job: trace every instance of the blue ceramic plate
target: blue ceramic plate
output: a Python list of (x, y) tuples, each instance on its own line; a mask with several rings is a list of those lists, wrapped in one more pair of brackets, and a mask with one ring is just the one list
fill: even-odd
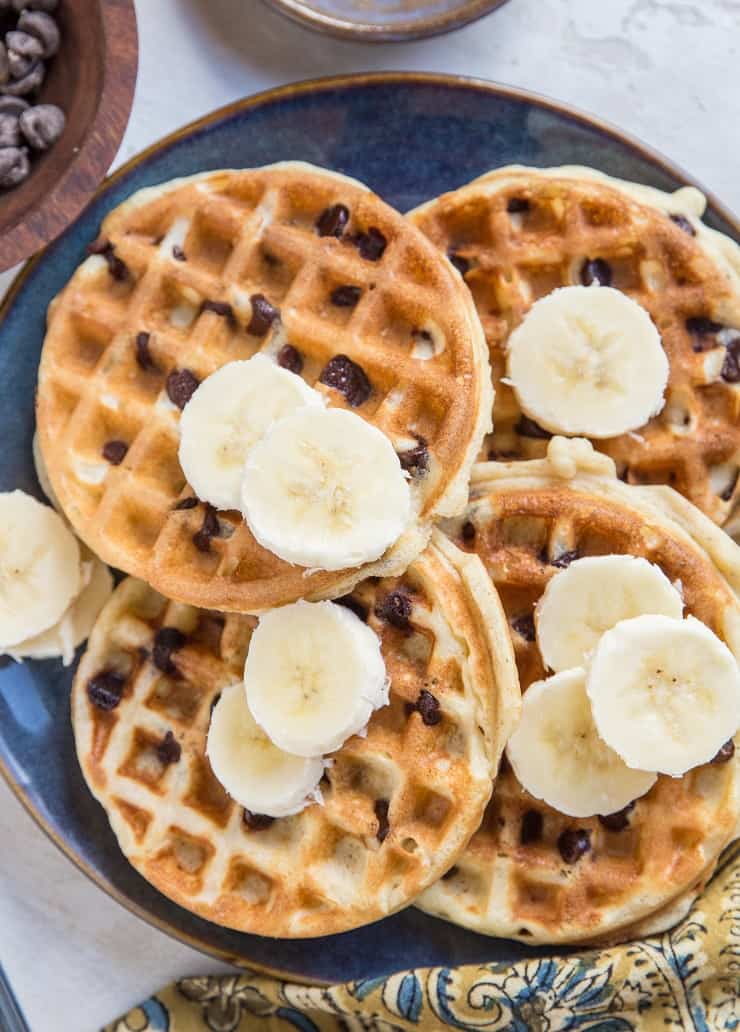
[[(0, 312), (0, 491), (18, 488), (40, 495), (32, 464), (33, 405), (46, 306), (83, 258), (103, 216), (135, 190), (173, 178), (220, 167), (256, 166), (284, 159), (303, 159), (360, 178), (401, 211), (460, 185), (495, 166), (516, 162), (542, 166), (581, 162), (625, 178), (671, 190), (688, 182), (682, 173), (640, 145), (614, 131), (552, 103), (513, 90), (481, 82), (418, 74), (385, 74), (328, 80), (282, 88), (235, 104), (166, 139), (124, 167), (102, 189), (80, 220), (25, 270)], [(205, 922), (166, 900), (135, 872), (121, 855), (104, 813), (86, 789), (75, 758), (68, 700), (73, 671), (52, 660), (18, 665), (0, 659), (0, 769), (24, 805), (65, 853), (108, 893), (149, 922), (195, 947), (237, 962), (301, 979), (331, 982), (380, 975), (404, 968), (516, 959), (536, 952), (518, 944), (484, 938), (410, 909), (376, 925), (318, 941), (277, 941), (236, 933)], [(740, 225), (714, 201), (707, 218), (711, 225), (740, 239)]]

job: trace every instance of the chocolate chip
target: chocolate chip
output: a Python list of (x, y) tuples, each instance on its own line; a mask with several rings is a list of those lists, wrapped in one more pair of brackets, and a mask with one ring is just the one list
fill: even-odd
[(180, 409), (184, 409), (199, 385), (199, 379), (188, 369), (172, 370), (167, 378), (166, 385), (166, 391), (171, 401)]
[(730, 481), (726, 486), (719, 496), (722, 501), (729, 501), (732, 499), (740, 474), (740, 469), (738, 469)]
[(550, 561), (551, 565), (561, 569), (565, 569), (580, 556), (577, 550), (573, 550), (571, 551), (567, 551), (562, 553)]
[(187, 259), (186, 255), (183, 249), (180, 245), (175, 244), (172, 248), (172, 255), (174, 259), (181, 262), (185, 262)]
[(112, 465), (117, 466), (121, 464), (127, 453), (129, 445), (125, 442), (120, 440), (111, 440), (106, 442), (102, 450), (103, 457)]
[(87, 254), (94, 255), (104, 255), (112, 246), (111, 242), (106, 238), (102, 237), (98, 237), (86, 246)]
[(108, 266), (108, 271), (112, 278), (118, 281), (123, 281), (127, 279), (129, 275), (129, 271), (126, 265), (115, 253), (115, 248), (111, 241), (105, 238), (100, 237), (87, 246), (87, 250), (89, 254), (102, 256), (106, 261)]
[(375, 607), (375, 614), (379, 618), (399, 629), (405, 630), (409, 629), (409, 623), (412, 610), (412, 604), (410, 598), (401, 591), (392, 591)]
[(520, 844), (525, 845), (541, 840), (543, 832), (544, 820), (542, 814), (536, 810), (530, 810), (523, 814), (520, 831)]
[(352, 285), (343, 285), (334, 289), (330, 295), (331, 303), (338, 307), (347, 307), (351, 308), (356, 306), (361, 296), (362, 290), (360, 287)]
[(370, 382), (363, 369), (346, 355), (338, 354), (329, 361), (323, 370), (319, 378), (319, 382), (335, 389), (344, 395), (348, 403), (353, 407), (357, 407), (363, 404), (369, 397), (372, 391)]
[(507, 212), (511, 214), (515, 214), (528, 212), (530, 209), (530, 202), (525, 198), (513, 197), (509, 199), (507, 206)]
[(604, 259), (599, 258), (595, 259), (588, 259), (582, 264), (580, 275), (581, 283), (585, 286), (597, 285), (607, 287), (611, 285), (613, 277), (611, 266)]
[(29, 146), (38, 151), (44, 151), (50, 148), (61, 136), (66, 126), (66, 117), (63, 111), (55, 105), (47, 104), (37, 105), (22, 113), (19, 120), (19, 127)]
[(378, 828), (376, 834), (377, 839), (381, 843), (384, 841), (390, 831), (390, 827), (388, 819), (389, 803), (387, 800), (376, 800), (374, 808), (374, 812), (378, 822)]
[(523, 437), (538, 439), (549, 440), (553, 435), (527, 416), (522, 415), (515, 427), (516, 432)]
[(171, 658), (171, 653), (183, 647), (187, 639), (184, 633), (177, 628), (165, 626), (159, 629), (155, 635), (152, 656), (153, 664), (161, 671), (169, 675), (176, 675), (180, 673)]
[(105, 711), (110, 711), (116, 708), (120, 703), (126, 680), (124, 676), (113, 671), (102, 671), (89, 680), (87, 687), (88, 698), (98, 708)]
[(322, 237), (332, 236), (340, 239), (349, 221), (350, 213), (348, 208), (342, 204), (337, 204), (325, 209), (318, 218), (315, 225), (319, 236)]
[(244, 825), (251, 831), (262, 831), (268, 829), (274, 822), (276, 818), (262, 814), (253, 813), (245, 808), (242, 817)]
[(173, 510), (178, 511), (189, 510), (195, 508), (199, 504), (199, 500), (193, 496), (182, 499), (174, 505)]
[(441, 876), (441, 880), (444, 881), (451, 879), (459, 872), (459, 868), (457, 865), (453, 865), (446, 873)]
[(273, 324), (279, 317), (280, 313), (278, 309), (272, 305), (264, 295), (260, 294), (256, 294), (251, 296), (250, 300), (252, 312), (250, 321), (247, 327), (247, 333), (252, 335), (261, 337), (265, 335)]
[(692, 237), (696, 237), (696, 231), (690, 220), (683, 215), (676, 213), (669, 216), (672, 221), (685, 233)]
[(710, 762), (714, 765), (719, 765), (729, 762), (734, 757), (735, 751), (735, 745), (733, 739), (729, 739), (720, 749)]
[(368, 261), (379, 261), (383, 255), (387, 246), (387, 241), (383, 234), (374, 227), (370, 227), (365, 233), (358, 234), (353, 238), (353, 242), (358, 249), (361, 257)]
[(421, 716), (423, 723), (428, 726), (435, 726), (441, 722), (442, 716), (438, 699), (430, 692), (426, 689), (422, 689), (417, 700), (416, 707)]
[(413, 713), (418, 711), (417, 704), (407, 701), (404, 704), (404, 712), (406, 717), (410, 717)]
[(136, 359), (137, 363), (142, 370), (150, 372), (158, 371), (158, 367), (152, 358), (149, 345), (150, 345), (151, 335), (147, 332), (141, 332), (137, 335), (135, 344), (136, 350)]
[(13, 187), (18, 185), (26, 179), (30, 173), (30, 164), (27, 148), (9, 147), (2, 147), (0, 151), (0, 188), (4, 189)]
[(704, 338), (708, 337), (712, 337), (723, 329), (722, 325), (705, 316), (696, 316), (686, 319), (685, 325), (687, 330), (694, 339), (692, 345), (693, 351), (700, 352), (711, 349), (716, 346), (716, 341), (705, 342)]
[(474, 524), (471, 521), (467, 521), (463, 523), (461, 530), (461, 534), (463, 541), (469, 543), (475, 540), (476, 534), (476, 529)]
[(221, 317), (225, 318), (232, 323), (236, 323), (232, 306), (228, 303), (210, 299), (206, 299), (202, 304), (201, 309), (202, 312), (209, 312)]
[(726, 347), (726, 353), (721, 372), (722, 379), (729, 383), (736, 383), (740, 382), (740, 336), (730, 341)]
[(533, 933), (525, 927), (521, 927), (518, 931), (518, 935), (525, 937), (530, 937)]
[(360, 619), (366, 623), (369, 613), (368, 608), (350, 595), (345, 595), (334, 600), (336, 604), (341, 605), (350, 610)]
[(215, 509), (208, 503), (205, 508), (203, 523), (200, 530), (193, 535), (193, 542), (198, 550), (203, 553), (209, 553), (211, 550), (211, 539), (219, 535), (220, 527)]
[(304, 364), (303, 355), (293, 346), (289, 344), (285, 344), (278, 353), (277, 358), (278, 365), (297, 375), (301, 374)]
[(451, 250), (452, 251), (448, 251), (448, 258), (453, 265), (460, 273), (464, 277), (470, 268), (470, 260), (456, 252)]
[(558, 849), (564, 861), (569, 864), (575, 864), (585, 854), (590, 851), (591, 847), (590, 836), (590, 831), (585, 829), (567, 829), (562, 832), (557, 841)]
[(523, 638), (528, 642), (534, 642), (536, 637), (534, 619), (531, 613), (516, 618), (511, 621), (512, 628)]
[(633, 801), (619, 811), (608, 815), (599, 815), (598, 819), (601, 825), (607, 829), (614, 832), (619, 832), (624, 830), (630, 825), (630, 815), (634, 809), (635, 805)]
[(181, 759), (181, 746), (175, 738), (171, 730), (168, 730), (157, 748), (157, 754), (162, 764), (166, 766), (176, 763)]
[(416, 475), (425, 472), (428, 468), (429, 454), (426, 440), (422, 437), (417, 435), (417, 447), (398, 453), (398, 457), (401, 465), (404, 470)]

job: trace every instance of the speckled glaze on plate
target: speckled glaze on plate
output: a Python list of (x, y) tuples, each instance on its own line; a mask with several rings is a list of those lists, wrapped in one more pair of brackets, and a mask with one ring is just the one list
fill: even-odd
[[(576, 162), (669, 191), (690, 181), (680, 170), (621, 133), (549, 101), (485, 82), (422, 74), (381, 73), (324, 80), (280, 88), (236, 103), (172, 135), (127, 164), (102, 189), (80, 220), (23, 271), (0, 311), (0, 490), (19, 488), (41, 495), (33, 470), (31, 447), (35, 383), (47, 305), (83, 258), (103, 216), (138, 188), (208, 169), (259, 165), (283, 159), (304, 159), (362, 179), (402, 211), (499, 165), (518, 162), (541, 166)], [(184, 942), (225, 959), (304, 981), (334, 982), (378, 976), (408, 967), (500, 961), (553, 952), (482, 937), (411, 909), (360, 930), (320, 940), (278, 941), (235, 933), (203, 921), (165, 899), (135, 872), (121, 854), (104, 813), (86, 789), (76, 761), (69, 715), (71, 672), (54, 661), (17, 664), (0, 658), (0, 769), (17, 796), (56, 844), (101, 887), (136, 914)], [(740, 222), (711, 199), (708, 224), (740, 239)]]
[(291, 19), (314, 30), (342, 38), (348, 38), (369, 42), (389, 42), (423, 38), (444, 34), (478, 19), (503, 5), (508, 0), (264, 0)]

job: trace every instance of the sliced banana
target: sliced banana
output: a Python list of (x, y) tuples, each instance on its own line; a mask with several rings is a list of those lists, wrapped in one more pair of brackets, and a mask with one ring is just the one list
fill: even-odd
[(304, 758), (286, 753), (275, 746), (258, 726), (249, 710), (243, 684), (237, 683), (224, 689), (212, 713), (206, 748), (208, 758), (215, 775), (232, 798), (253, 813), (279, 817), (296, 814), (318, 798), (318, 784), (325, 768), (322, 758)]
[(77, 540), (57, 513), (20, 490), (0, 494), (0, 652), (9, 652), (13, 647), (51, 627), (60, 619), (81, 588), (80, 552)]
[(660, 615), (644, 615), (620, 623), (604, 634), (597, 646), (588, 672), (587, 688), (599, 734), (632, 768), (649, 768), (677, 777), (697, 766), (710, 761), (740, 726), (740, 669), (731, 651), (706, 625), (692, 617), (679, 621)]
[(657, 778), (654, 773), (631, 769), (598, 735), (586, 689), (586, 674), (582, 668), (564, 671), (531, 685), (523, 696), (520, 720), (507, 745), (507, 755), (517, 780), (531, 794), (566, 815), (579, 818), (615, 813), (650, 790)]
[(251, 638), (244, 676), (248, 705), (256, 721), (278, 747), (288, 752), (307, 757), (330, 753), (337, 749), (351, 736), (365, 728), (374, 710), (388, 704), (388, 678), (377, 635), (348, 608), (331, 602), (312, 603), (300, 601), (264, 614)]
[(242, 487), (242, 513), (259, 543), (286, 561), (309, 568), (332, 570), (356, 567), (379, 558), (402, 534), (411, 516), (410, 490), (399, 460), (388, 438), (379, 430), (348, 410), (304, 408), (278, 421), (254, 447), (247, 460)]
[(645, 614), (660, 614), (680, 620), (683, 613), (683, 602), (680, 595), (659, 567), (642, 558), (628, 555), (608, 555), (577, 559), (550, 580), (535, 610), (535, 619), (538, 644), (545, 664), (555, 672), (583, 665), (603, 634), (622, 620)]
[(561, 287), (536, 303), (509, 339), (508, 374), (524, 413), (551, 432), (605, 439), (641, 427), (662, 409), (669, 371), (668, 361), (657, 330), (646, 311), (626, 295), (610, 287)]
[(9, 653), (15, 660), (61, 658), (66, 667), (74, 661), (75, 649), (89, 637), (97, 617), (113, 591), (113, 579), (108, 567), (91, 554), (89, 560), (82, 562), (82, 590), (70, 604), (60, 620), (49, 629), (14, 646)]
[(238, 509), (244, 464), (251, 449), (276, 420), (301, 407), (325, 405), (322, 396), (310, 387), (298, 376), (280, 367), (261, 353), (248, 360), (229, 362), (201, 383), (184, 409), (180, 422), (179, 460), (185, 476), (198, 497), (220, 509)]

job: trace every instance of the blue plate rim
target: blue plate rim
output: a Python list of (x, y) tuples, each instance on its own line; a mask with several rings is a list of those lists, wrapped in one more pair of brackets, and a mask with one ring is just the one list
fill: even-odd
[[(443, 73), (391, 71), (380, 71), (313, 78), (267, 89), (232, 102), (174, 130), (132, 157), (104, 180), (92, 196), (90, 203), (97, 201), (133, 170), (156, 154), (190, 135), (231, 117), (291, 97), (376, 84), (402, 86), (406, 84), (435, 85), (483, 92), (494, 98), (502, 98), (529, 104), (561, 115), (600, 132), (637, 153), (644, 159), (683, 184), (696, 187), (704, 193), (708, 203), (740, 239), (740, 218), (679, 165), (635, 136), (598, 117), (582, 111), (568, 104), (534, 92), (486, 79)], [(129, 898), (90, 866), (45, 819), (0, 755), (0, 774), (17, 800), (54, 845), (84, 874), (110, 897), (131, 913), (171, 938), (216, 959), (266, 975), (295, 981), (295, 974), (248, 959), (204, 942), (151, 913)], [(0, 303), (0, 325), (23, 285), (55, 245), (50, 244), (27, 262), (20, 270)], [(331, 982), (304, 976), (302, 983), (323, 986)], [(74, 222), (59, 239), (74, 227)]]

